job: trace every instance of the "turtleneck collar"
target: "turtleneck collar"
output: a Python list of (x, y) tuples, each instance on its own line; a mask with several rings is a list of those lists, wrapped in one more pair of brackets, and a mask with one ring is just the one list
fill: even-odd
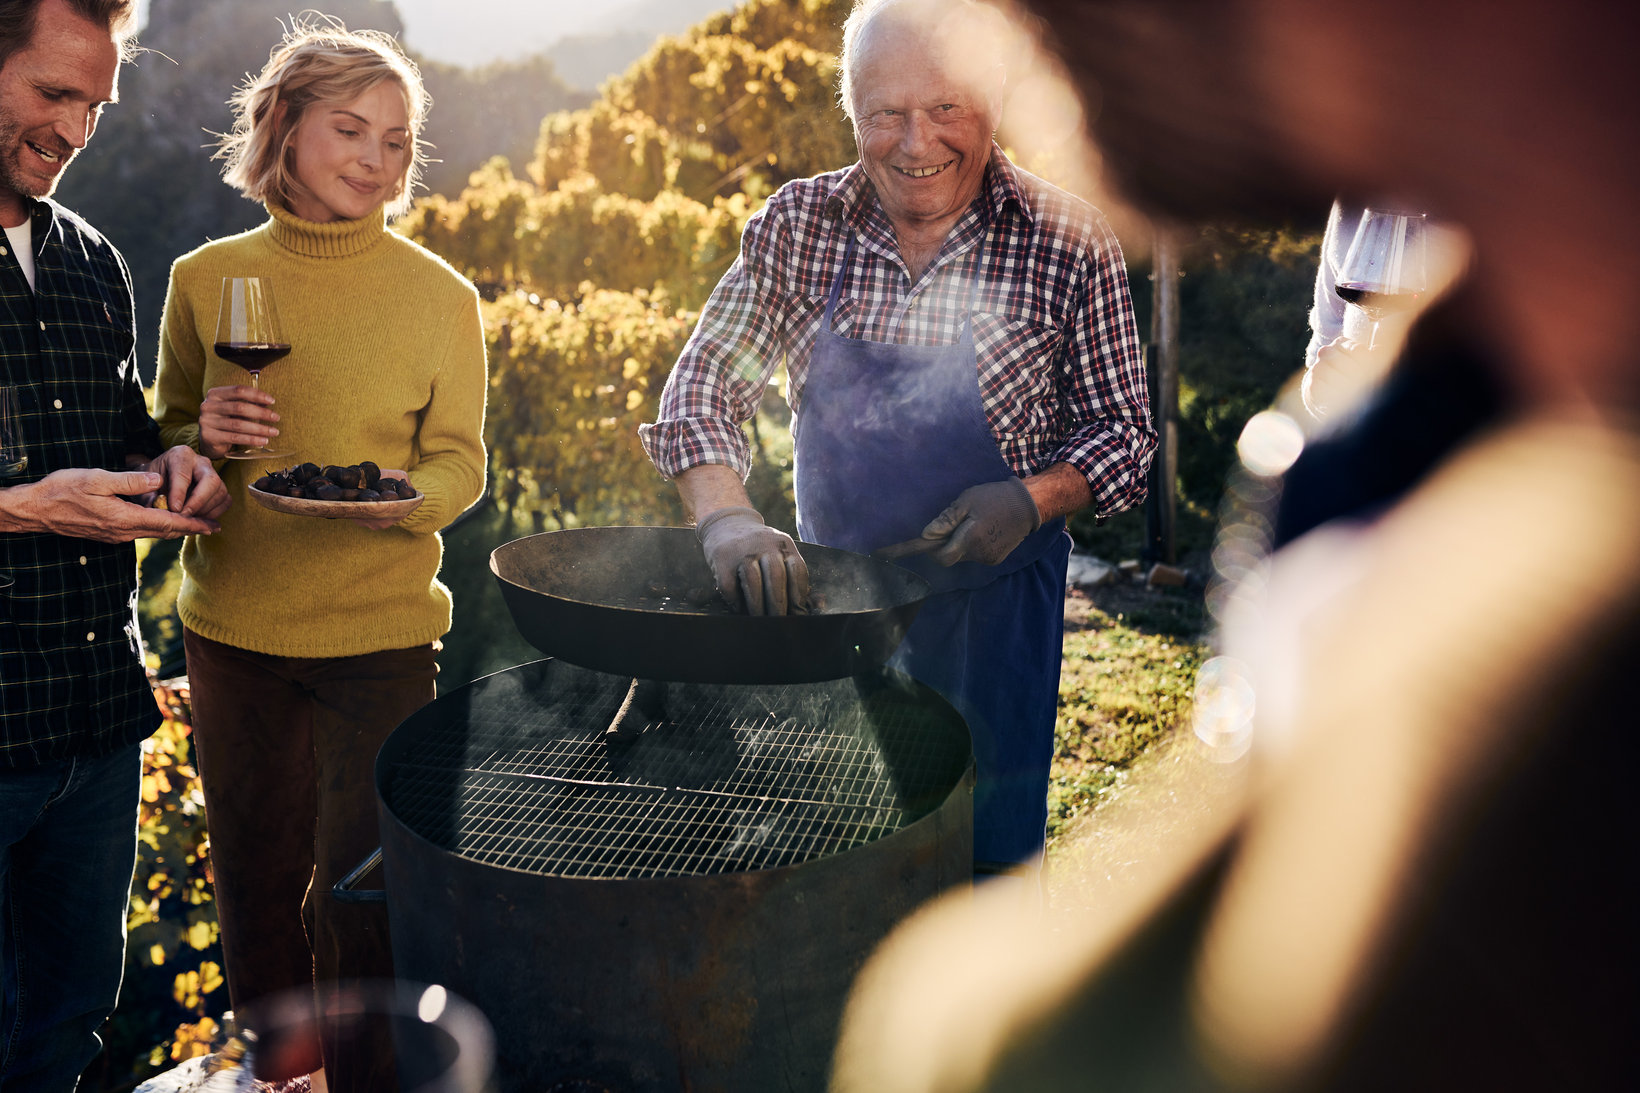
[(277, 244), (298, 254), (318, 258), (344, 258), (362, 253), (378, 242), (386, 232), (385, 208), (379, 207), (374, 213), (357, 220), (347, 220), (322, 223), (301, 219), (276, 203), (268, 202), (265, 206), (272, 219), (270, 233)]

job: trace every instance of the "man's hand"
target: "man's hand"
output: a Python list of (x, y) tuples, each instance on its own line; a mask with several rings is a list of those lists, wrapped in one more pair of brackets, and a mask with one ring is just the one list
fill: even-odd
[(161, 476), (162, 484), (158, 490), (141, 498), (143, 503), (152, 504), (161, 496), (172, 513), (213, 521), (232, 504), (232, 500), (227, 488), (207, 458), (184, 445), (178, 445), (168, 450), (148, 463), (144, 469)]
[(274, 399), (266, 392), (248, 385), (211, 387), (201, 405), (198, 419), (200, 431), (199, 451), (210, 459), (222, 459), (226, 452), (237, 445), (263, 447), (280, 432), (275, 426), (280, 416), (271, 409)]
[(0, 490), (0, 532), (42, 532), (108, 543), (128, 542), (140, 538), (174, 539), (190, 534), (210, 534), (220, 527), (213, 518), (167, 511), (128, 501), (125, 497), (157, 494), (166, 484), (163, 474), (142, 470), (115, 472), (93, 469), (67, 469), (54, 472), (37, 482)]
[(1349, 406), (1358, 398), (1374, 369), (1373, 362), (1366, 358), (1366, 350), (1358, 343), (1343, 335), (1320, 347), (1315, 361), (1305, 372), (1301, 386), (1301, 396), (1306, 407), (1314, 418), (1323, 419), (1332, 412)]
[(784, 615), (807, 607), (809, 600), (807, 567), (790, 536), (766, 526), (760, 514), (752, 507), (730, 506), (714, 510), (698, 522), (696, 531), (721, 596), (731, 605), (751, 615)]
[(879, 549), (873, 556), (890, 560), (920, 553), (931, 553), (936, 561), (947, 566), (963, 560), (992, 565), (1000, 563), (1029, 535), (1041, 526), (1042, 518), (1036, 503), (1022, 479), (1010, 478), (1001, 481), (981, 484), (965, 490), (924, 528), (920, 537)]

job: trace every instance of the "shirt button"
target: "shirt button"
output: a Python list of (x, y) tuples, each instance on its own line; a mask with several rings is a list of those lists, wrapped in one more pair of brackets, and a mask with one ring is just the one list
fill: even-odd
[(53, 404), (54, 408), (59, 409), (63, 409), (63, 404), (61, 399), (54, 399)]
[(83, 566), (88, 564), (88, 557), (83, 555), (78, 558), (80, 564)]
[(39, 327), (42, 332), (47, 329), (47, 324), (43, 321), (39, 321)]
[(86, 637), (87, 642), (94, 641), (96, 636), (94, 631), (92, 632), (87, 632)]
[(0, 246), (0, 255), (6, 255), (10, 253), (7, 248), (3, 246)]

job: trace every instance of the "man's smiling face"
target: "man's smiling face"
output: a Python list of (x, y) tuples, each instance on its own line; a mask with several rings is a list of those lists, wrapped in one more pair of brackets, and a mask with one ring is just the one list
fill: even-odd
[(45, 0), (38, 12), (34, 34), (28, 44), (11, 55), (0, 70), (0, 218), (11, 224), (20, 223), (23, 196), (42, 197), (51, 194), (67, 165), (93, 134), (102, 107), (115, 99), (120, 55), (109, 31), (73, 13), (61, 0)]
[(949, 228), (979, 193), (990, 154), (996, 108), (973, 83), (950, 70), (934, 37), (890, 20), (877, 20), (863, 30), (851, 75), (855, 133), (862, 164), (875, 186), (882, 205), (898, 231), (938, 232)]

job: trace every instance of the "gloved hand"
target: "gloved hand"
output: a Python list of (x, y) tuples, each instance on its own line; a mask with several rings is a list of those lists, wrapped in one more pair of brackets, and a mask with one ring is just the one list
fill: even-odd
[(729, 506), (712, 512), (695, 529), (721, 596), (732, 606), (752, 615), (782, 615), (807, 609), (809, 598), (807, 567), (790, 536), (766, 526), (757, 510), (742, 506)]
[(931, 553), (937, 562), (948, 566), (962, 560), (991, 565), (999, 564), (1029, 535), (1041, 526), (1041, 515), (1022, 479), (1016, 478), (977, 485), (965, 490), (924, 528), (919, 538), (895, 544), (873, 552), (876, 557), (889, 560), (920, 553)]

